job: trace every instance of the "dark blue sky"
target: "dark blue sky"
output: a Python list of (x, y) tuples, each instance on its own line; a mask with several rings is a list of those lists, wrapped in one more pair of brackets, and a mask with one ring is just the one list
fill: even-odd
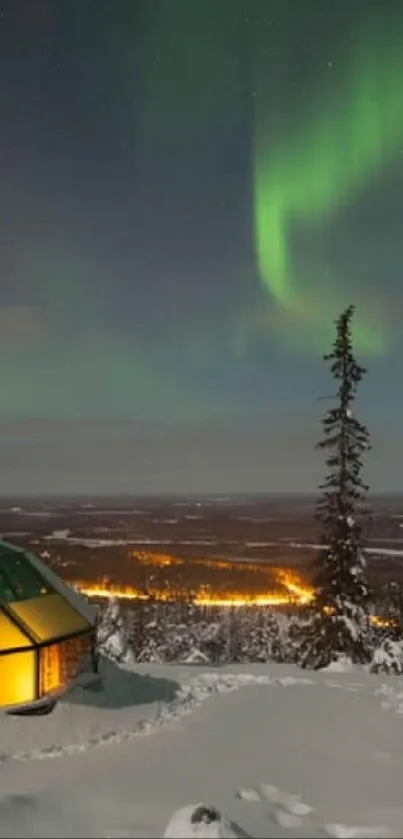
[[(253, 175), (257, 107), (265, 118), (269, 158), (309, 121), (312, 108), (325, 111), (363, 28), (395, 32), (400, 12), (395, 4), (369, 2), (364, 16), (361, 0), (332, 3), (309, 0), (219, 0), (3, 0), (0, 4), (0, 100), (2, 104), (0, 220), (0, 456), (1, 492), (234, 491), (312, 490), (320, 475), (320, 462), (312, 451), (324, 403), (316, 400), (333, 389), (320, 353), (329, 347), (310, 341), (311, 326), (297, 309), (292, 318), (277, 305), (259, 275), (254, 242)], [(374, 436), (371, 474), (376, 490), (401, 487), (399, 459), (403, 454), (400, 335), (403, 197), (403, 129), (401, 140), (350, 204), (309, 233), (294, 230), (291, 240), (295, 270), (301, 274), (300, 298), (310, 264), (335, 288), (342, 283), (352, 301), (378, 313), (389, 342), (382, 353), (363, 359), (370, 371), (362, 389), (362, 414)], [(316, 331), (321, 310), (308, 287), (305, 306), (314, 312)]]

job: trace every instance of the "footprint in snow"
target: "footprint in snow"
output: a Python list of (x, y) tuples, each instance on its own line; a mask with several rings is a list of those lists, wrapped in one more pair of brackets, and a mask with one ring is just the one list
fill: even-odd
[(252, 803), (255, 802), (260, 802), (262, 799), (259, 793), (256, 789), (250, 788), (252, 789), (244, 789), (240, 788), (236, 793), (237, 797), (241, 799)]
[(325, 826), (326, 835), (335, 839), (390, 839), (394, 834), (389, 831), (387, 827), (381, 826), (376, 827), (362, 826), (349, 826), (341, 824), (330, 824)]
[(250, 803), (263, 802), (269, 802), (273, 805), (272, 817), (278, 825), (287, 828), (299, 828), (303, 823), (303, 818), (312, 812), (313, 808), (308, 805), (302, 800), (300, 795), (284, 792), (280, 790), (275, 786), (267, 783), (261, 783), (258, 788), (242, 788), (238, 790), (237, 797)]
[(312, 812), (312, 807), (303, 802), (300, 795), (284, 792), (283, 792), (273, 785), (265, 783), (261, 783), (260, 786), (261, 793), (264, 799), (271, 802), (279, 805), (285, 810), (291, 814), (296, 816), (303, 817)]

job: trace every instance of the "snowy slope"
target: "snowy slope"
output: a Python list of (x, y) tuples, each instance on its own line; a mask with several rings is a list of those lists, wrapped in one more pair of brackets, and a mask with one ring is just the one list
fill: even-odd
[[(371, 676), (358, 670), (347, 673), (304, 673), (287, 664), (221, 667), (137, 665), (134, 673), (108, 664), (105, 689), (101, 692), (77, 690), (57, 707), (51, 716), (40, 718), (0, 718), (0, 837), (132, 837), (175, 836), (168, 824), (175, 810), (201, 801), (216, 807), (251, 837), (338, 837), (403, 836), (403, 802), (401, 794), (403, 723), (403, 678)], [(226, 836), (207, 825), (197, 836)]]

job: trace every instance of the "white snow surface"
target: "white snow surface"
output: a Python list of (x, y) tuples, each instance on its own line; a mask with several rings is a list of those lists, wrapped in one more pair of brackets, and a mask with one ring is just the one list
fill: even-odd
[[(307, 673), (289, 665), (132, 665), (123, 669), (105, 661), (102, 665), (103, 685), (101, 690), (75, 688), (47, 717), (0, 716), (0, 837), (55, 837), (128, 839), (132, 837), (238, 837), (354, 837), (403, 837), (403, 801), (401, 796), (403, 715), (403, 678), (370, 674), (364, 671)], [(218, 811), (214, 819), (191, 822), (198, 801)]]

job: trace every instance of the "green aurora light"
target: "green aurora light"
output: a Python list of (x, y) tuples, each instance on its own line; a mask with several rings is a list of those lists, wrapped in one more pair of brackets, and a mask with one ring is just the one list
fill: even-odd
[[(256, 115), (254, 176), (255, 245), (261, 283), (278, 305), (283, 314), (291, 316), (293, 333), (300, 312), (302, 324), (305, 316), (310, 330), (311, 346), (324, 338), (339, 307), (351, 302), (351, 291), (336, 286), (332, 291), (330, 301), (318, 277), (298, 274), (294, 266), (290, 235), (295, 225), (315, 226), (333, 217), (349, 204), (392, 163), (403, 139), (403, 40), (398, 30), (387, 35), (372, 32), (355, 50), (344, 85), (315, 113), (304, 116), (304, 123), (274, 151), (270, 147), (261, 110)], [(382, 355), (387, 347), (387, 331), (360, 301), (358, 306), (355, 336), (359, 349), (368, 354)], [(306, 314), (308, 296), (310, 315)]]

